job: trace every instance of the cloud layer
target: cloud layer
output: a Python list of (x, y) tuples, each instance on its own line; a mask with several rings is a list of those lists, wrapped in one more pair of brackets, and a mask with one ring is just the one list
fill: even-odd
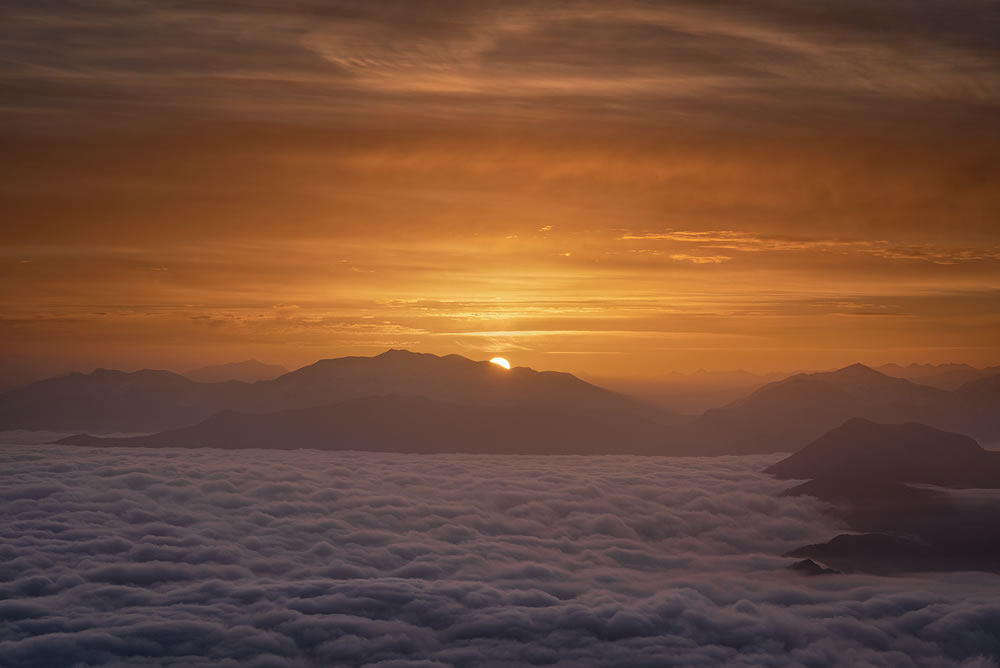
[[(369, 2), (149, 2), (56, 0), (42, 4), (18, 0), (5, 8), (6, 30), (0, 34), (1, 75), (9, 91), (0, 118), (30, 127), (92, 119), (102, 123), (194, 113), (203, 116), (322, 122), (409, 116), (408, 106), (419, 105), (423, 118), (441, 121), (474, 116), (484, 122), (565, 119), (596, 121), (642, 120), (775, 127), (845, 120), (884, 127), (914, 117), (987, 121), (1000, 96), (997, 73), (998, 4), (990, 0), (961, 0), (942, 5), (911, 0), (897, 0), (874, 7), (864, 1), (795, 3), (784, 0), (735, 0), (721, 3), (624, 1), (610, 7), (600, 2), (458, 2), (373, 0)], [(745, 111), (735, 119), (732, 107)]]
[(757, 473), (770, 458), (666, 459), (433, 456), (409, 457), (352, 453), (224, 453), (9, 446), (0, 450), (5, 479), (0, 508), (0, 663), (6, 665), (259, 666), (703, 665), (991, 666), (1000, 648), (1000, 608), (993, 594), (1000, 579), (980, 574), (885, 579), (857, 576), (805, 579), (785, 569), (784, 549), (828, 538), (840, 529), (813, 502), (775, 496), (783, 485)]
[[(924, 361), (996, 365), (1000, 182), (1000, 4), (995, 0), (840, 0), (649, 1), (453, 0), (273, 0), (194, 2), (187, 0), (10, 0), (0, 28), (0, 209), (0, 283), (0, 374), (33, 377), (96, 366), (170, 366), (181, 369), (251, 356), (296, 366), (335, 354), (373, 354), (389, 347), (520, 357), (521, 363), (551, 369), (553, 352), (625, 353), (617, 363), (561, 355), (565, 370), (604, 376), (645, 375), (658, 368), (824, 368), (846, 364)], [(271, 306), (301, 306), (275, 319)]]

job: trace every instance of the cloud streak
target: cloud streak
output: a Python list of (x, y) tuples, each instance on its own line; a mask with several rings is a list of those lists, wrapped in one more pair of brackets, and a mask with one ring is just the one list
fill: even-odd
[(875, 10), (863, 2), (801, 4), (768, 0), (707, 5), (681, 0), (662, 4), (635, 0), (617, 4), (613, 10), (600, 3), (478, 3), (373, 1), (365, 3), (262, 2), (229, 4), (107, 2), (83, 12), (70, 0), (39, 5), (27, 2), (11, 3), (0, 45), (5, 64), (0, 74), (14, 94), (2, 109), (7, 119), (22, 123), (70, 122), (70, 115), (136, 117), (197, 110), (206, 115), (318, 121), (331, 118), (360, 120), (371, 114), (396, 116), (417, 102), (429, 118), (445, 120), (457, 113), (490, 121), (565, 118), (606, 120), (670, 118), (676, 122), (733, 122), (727, 108), (737, 104), (749, 111), (747, 123), (777, 127), (804, 112), (816, 119), (831, 112), (887, 126), (900, 116), (926, 115), (921, 105), (955, 116), (981, 115), (998, 101), (996, 4), (992, 2), (955, 2), (942, 9), (914, 1), (892, 2), (891, 8)]

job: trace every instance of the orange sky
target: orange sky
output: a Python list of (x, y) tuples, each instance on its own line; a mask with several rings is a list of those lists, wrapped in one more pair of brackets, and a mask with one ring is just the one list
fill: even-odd
[(44, 10), (15, 1), (0, 34), (0, 73), (9, 92), (1, 102), (0, 247), (0, 367), (17, 374), (99, 366), (182, 368), (251, 357), (296, 367), (322, 357), (377, 353), (392, 346), (485, 359), (500, 353), (518, 364), (604, 376), (653, 376), (673, 370), (826, 368), (856, 361), (1000, 363), (1000, 76), (996, 4), (969, 1), (931, 12), (926, 3), (894, 3), (891, 13), (862, 3), (722, 2), (623, 2), (611, 12), (604, 3), (294, 2), (141, 5), (111, 1), (88, 13), (61, 1)]

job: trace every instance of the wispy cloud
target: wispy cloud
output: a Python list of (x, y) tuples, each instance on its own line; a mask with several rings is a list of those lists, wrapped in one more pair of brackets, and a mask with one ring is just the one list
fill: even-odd
[(5, 27), (0, 36), (1, 71), (7, 94), (0, 110), (8, 122), (38, 125), (73, 122), (74, 116), (98, 120), (170, 115), (178, 110), (222, 117), (324, 121), (389, 115), (401, 117), (416, 103), (427, 117), (442, 119), (473, 115), (483, 120), (574, 118), (594, 120), (622, 118), (733, 123), (729, 107), (740, 104), (743, 121), (775, 128), (792, 120), (815, 124), (832, 113), (888, 126), (895, 117), (930, 113), (968, 116), (983, 104), (995, 104), (1000, 94), (995, 30), (996, 6), (969, 0), (938, 8), (919, 2), (894, 2), (890, 13), (858, 0), (837, 3), (749, 2), (697, 3), (685, 0), (657, 3), (627, 0), (611, 8), (599, 2), (405, 3), (377, 0), (367, 2), (141, 3), (112, 0), (82, 13), (71, 0), (37, 4), (19, 0), (5, 8)]
[[(670, 242), (702, 249), (734, 251), (744, 253), (812, 251), (839, 253), (859, 253), (889, 260), (921, 261), (947, 265), (965, 262), (1000, 260), (1000, 247), (987, 246), (975, 247), (957, 247), (870, 240), (815, 239), (768, 237), (740, 231), (728, 230), (700, 231), (682, 230), (670, 230), (662, 232), (624, 233), (617, 238), (626, 241)], [(670, 254), (670, 259), (691, 261), (697, 263), (715, 263), (732, 260), (727, 256), (684, 254)], [(636, 249), (642, 251), (660, 253), (665, 252), (657, 249)]]

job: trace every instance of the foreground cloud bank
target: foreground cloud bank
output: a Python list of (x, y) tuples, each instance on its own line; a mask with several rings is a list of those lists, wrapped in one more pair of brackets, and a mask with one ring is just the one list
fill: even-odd
[(404, 666), (543, 665), (994, 665), (1000, 646), (999, 577), (974, 573), (908, 579), (847, 576), (807, 579), (783, 568), (790, 562), (775, 555), (842, 530), (809, 500), (778, 497), (785, 484), (758, 473), (776, 457), (714, 458), (400, 456), (376, 453), (175, 451), (110, 450), (41, 446), (0, 448), (6, 483), (0, 494), (0, 664), (12, 667), (42, 665)]

